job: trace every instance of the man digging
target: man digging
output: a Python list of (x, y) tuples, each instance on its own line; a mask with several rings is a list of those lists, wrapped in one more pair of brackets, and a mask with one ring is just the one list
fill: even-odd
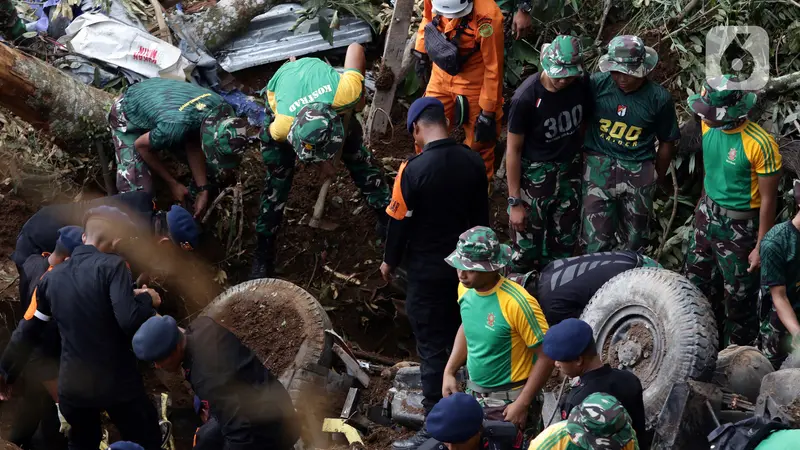
[(249, 141), (246, 130), (247, 123), (245, 119), (237, 118), (232, 107), (219, 95), (209, 90), (189, 83), (163, 78), (152, 78), (135, 84), (127, 88), (115, 101), (108, 116), (115, 148), (117, 168), (117, 188), (120, 193), (142, 190), (153, 193), (152, 171), (166, 183), (174, 201), (183, 203), (190, 194), (190, 190), (175, 179), (158, 155), (159, 150), (185, 155), (193, 177), (194, 219), (201, 219), (210, 202), (209, 191), (222, 170), (236, 167)]
[(461, 234), (456, 250), (447, 258), (447, 262), (457, 270), (460, 282), (458, 299), (462, 320), (445, 373), (443, 384), (443, 397), (460, 391), (455, 373), (466, 363), (469, 376), (467, 392), (475, 397), (484, 409), (487, 420), (503, 420), (515, 424), (522, 439), (529, 440), (538, 433), (542, 406), (541, 390), (553, 371), (554, 363), (542, 350), (542, 344), (548, 325), (536, 300), (520, 286), (502, 276), (499, 271), (510, 262), (511, 250), (507, 245), (500, 244), (493, 230), (487, 227), (475, 227)]
[(350, 44), (345, 58), (344, 73), (340, 75), (334, 68), (318, 58), (303, 58), (284, 63), (267, 84), (267, 112), (264, 126), (260, 135), (262, 156), (267, 172), (256, 229), (258, 239), (250, 275), (251, 279), (268, 277), (274, 272), (275, 243), (291, 188), (296, 159), (308, 164), (321, 163), (323, 173), (329, 177), (335, 174), (334, 164), (336, 154), (341, 152), (341, 158), (369, 206), (378, 218), (377, 234), (384, 239), (388, 217), (384, 211), (390, 200), (390, 191), (382, 169), (375, 161), (371, 152), (364, 146), (361, 126), (353, 115), (363, 108), (365, 100), (364, 75), (366, 62), (363, 47), (358, 44)]
[(234, 334), (208, 317), (201, 317), (193, 321), (186, 330), (179, 328), (171, 316), (157, 316), (147, 320), (133, 337), (133, 348), (137, 357), (141, 360), (155, 363), (156, 368), (182, 373), (197, 395), (208, 403), (210, 418), (196, 434), (208, 442), (198, 442), (197, 447), (207, 446), (209, 442), (224, 442), (224, 449), (249, 450), (261, 450), (265, 449), (286, 450), (291, 449), (299, 437), (299, 426), (291, 399), (282, 384)]

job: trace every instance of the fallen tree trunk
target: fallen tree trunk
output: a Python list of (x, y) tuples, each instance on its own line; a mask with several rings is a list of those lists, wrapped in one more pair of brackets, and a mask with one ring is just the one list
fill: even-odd
[(770, 80), (762, 91), (765, 96), (771, 96), (780, 94), (795, 90), (800, 89), (800, 72), (796, 72), (779, 77), (775, 77)]
[(280, 2), (273, 0), (220, 0), (215, 6), (201, 12), (188, 15), (175, 13), (170, 16), (171, 25), (178, 27), (188, 39), (198, 46), (204, 47), (207, 52), (214, 54), (226, 43), (245, 30), (253, 18), (265, 12)]
[(0, 45), (0, 106), (4, 107), (37, 129), (46, 132), (55, 138), (58, 145), (67, 152), (94, 148), (93, 143), (99, 139), (105, 140), (109, 139), (106, 123), (106, 116), (113, 99), (112, 95), (79, 82), (63, 72), (35, 58), (26, 55), (6, 45)]

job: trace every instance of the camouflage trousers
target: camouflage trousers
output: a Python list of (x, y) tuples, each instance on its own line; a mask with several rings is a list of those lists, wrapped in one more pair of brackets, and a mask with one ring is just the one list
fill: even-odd
[[(503, 412), (507, 406), (513, 402), (522, 390), (521, 386), (520, 388), (502, 393), (483, 394), (467, 388), (466, 393), (473, 396), (479, 403), (484, 411), (485, 419), (490, 420), (504, 421)], [(537, 435), (543, 431), (542, 411), (544, 400), (543, 395), (540, 391), (534, 398), (529, 407), (526, 424), (522, 432), (524, 445), (520, 448), (527, 449), (528, 445)]]
[[(136, 139), (148, 131), (137, 129), (129, 129), (128, 121), (124, 111), (124, 96), (120, 96), (113, 104), (108, 115), (108, 121), (111, 128), (113, 142), (115, 147), (116, 173), (116, 185), (119, 193), (143, 190), (149, 192), (153, 191), (152, 173), (134, 145)], [(222, 169), (206, 157), (207, 176), (210, 183), (214, 181)]]
[[(759, 289), (758, 306), (760, 324), (758, 340), (758, 347), (764, 356), (768, 358), (775, 370), (779, 370), (784, 361), (792, 351), (792, 337), (780, 320), (773, 304), (769, 287), (763, 286)], [(793, 305), (796, 315), (800, 309), (798, 305)]]
[(582, 191), (583, 213), (581, 244), (587, 254), (621, 249), (642, 252), (646, 245), (649, 234), (649, 219), (656, 187), (656, 177), (654, 161), (625, 161), (593, 152), (585, 153)]
[(4, 2), (0, 7), (0, 24), (2, 24), (5, 30), (10, 30), (9, 35), (7, 36), (2, 36), (9, 41), (14, 41), (21, 37), (27, 30), (23, 22), (19, 17), (13, 2)]
[[(257, 221), (256, 232), (269, 238), (277, 235), (291, 187), (295, 169), (296, 154), (290, 144), (276, 142), (270, 139), (268, 143), (262, 140), (262, 158), (266, 166), (266, 177), (260, 201), (260, 211)], [(354, 182), (361, 192), (369, 207), (380, 212), (388, 206), (391, 194), (383, 171), (370, 151), (364, 146), (361, 124), (355, 119), (350, 122), (350, 131), (344, 142), (341, 159), (348, 170)]]
[[(721, 332), (721, 349), (731, 344), (742, 345), (752, 345), (756, 338), (758, 327), (756, 302), (759, 280), (758, 273), (747, 273), (749, 255), (756, 245), (759, 222), (757, 213), (753, 219), (733, 219), (715, 211), (714, 207), (710, 206), (706, 197), (703, 197), (695, 213), (695, 230), (690, 239), (689, 248), (683, 274), (705, 294), (713, 306)], [(716, 286), (721, 279), (724, 290), (721, 303), (720, 296), (716, 294)]]
[(551, 260), (569, 257), (573, 255), (579, 226), (581, 181), (580, 177), (581, 167), (580, 152), (569, 162), (536, 162), (522, 161), (521, 195), (526, 211), (525, 231), (521, 232), (510, 231), (514, 253), (511, 265), (511, 271), (521, 273), (546, 266)]

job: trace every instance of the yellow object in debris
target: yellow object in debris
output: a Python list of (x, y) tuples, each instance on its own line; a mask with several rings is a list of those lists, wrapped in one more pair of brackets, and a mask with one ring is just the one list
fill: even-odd
[(363, 444), (360, 433), (353, 427), (347, 424), (346, 423), (345, 419), (335, 419), (325, 418), (323, 424), (322, 431), (332, 433), (343, 433), (347, 439), (349, 444), (358, 443)]

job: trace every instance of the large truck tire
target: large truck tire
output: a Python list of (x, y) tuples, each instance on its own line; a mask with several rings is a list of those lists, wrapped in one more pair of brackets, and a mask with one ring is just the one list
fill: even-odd
[(204, 314), (215, 319), (235, 301), (242, 299), (253, 299), (257, 298), (292, 308), (300, 317), (305, 330), (305, 338), (301, 344), (293, 365), (280, 374), (276, 374), (289, 393), (303, 423), (303, 441), (311, 444), (324, 442), (324, 436), (321, 431), (324, 410), (316, 410), (320, 398), (325, 398), (327, 378), (332, 362), (332, 349), (333, 339), (325, 330), (332, 329), (331, 321), (321, 304), (310, 293), (298, 286), (285, 280), (265, 278), (253, 280), (233, 286), (214, 299), (205, 309)]
[(692, 379), (705, 381), (710, 379), (714, 371), (717, 353), (718, 334), (712, 308), (702, 292), (682, 275), (662, 268), (636, 268), (624, 272), (611, 279), (596, 292), (580, 317), (592, 326), (598, 351), (604, 361), (613, 367), (631, 371), (640, 379), (644, 392), (644, 404), (649, 425), (654, 425), (674, 383)]

